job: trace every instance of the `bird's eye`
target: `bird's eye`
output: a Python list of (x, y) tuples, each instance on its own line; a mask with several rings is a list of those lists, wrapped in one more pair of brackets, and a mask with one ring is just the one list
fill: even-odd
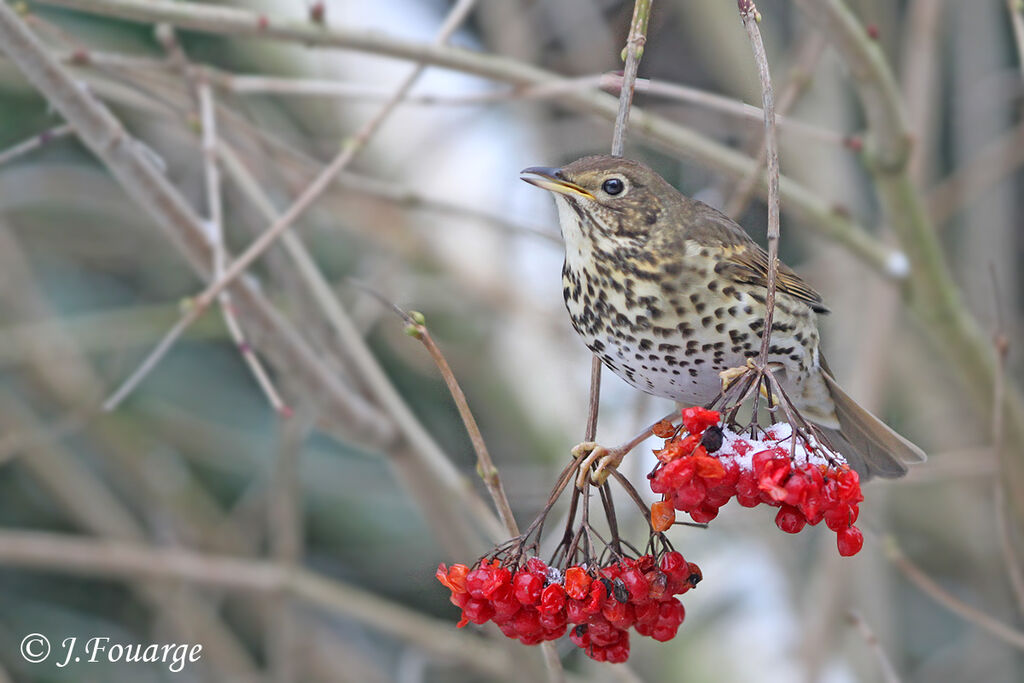
[(625, 188), (624, 182), (619, 178), (611, 178), (604, 181), (602, 185), (602, 189), (606, 194), (614, 196), (622, 193)]

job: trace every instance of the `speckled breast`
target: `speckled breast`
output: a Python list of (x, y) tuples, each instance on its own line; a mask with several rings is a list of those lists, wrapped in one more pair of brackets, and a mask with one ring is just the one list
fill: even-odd
[[(634, 263), (623, 269), (608, 261), (594, 260), (585, 268), (576, 268), (568, 259), (563, 269), (563, 295), (573, 325), (586, 344), (616, 374), (641, 391), (693, 405), (709, 403), (721, 389), (720, 371), (742, 365), (759, 353), (764, 311), (763, 299), (718, 278), (713, 270), (681, 265), (679, 261), (646, 269)], [(816, 365), (817, 333), (813, 310), (783, 294), (777, 302), (769, 360), (785, 366), (784, 386), (799, 396), (809, 367)]]

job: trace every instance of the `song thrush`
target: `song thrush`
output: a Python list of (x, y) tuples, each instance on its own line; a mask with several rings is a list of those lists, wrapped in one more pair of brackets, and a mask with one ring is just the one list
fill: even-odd
[[(565, 247), (563, 294), (573, 325), (588, 347), (616, 374), (641, 391), (691, 405), (703, 405), (713, 400), (721, 390), (720, 372), (742, 366), (760, 353), (760, 335), (765, 323), (769, 256), (733, 220), (702, 202), (684, 196), (645, 164), (617, 157), (591, 155), (561, 168), (533, 167), (525, 169), (523, 180), (554, 193)], [(789, 268), (780, 264), (768, 360), (787, 395), (803, 417), (819, 426), (830, 442), (861, 476), (900, 477), (908, 471), (904, 463), (923, 461), (924, 453), (852, 400), (836, 383), (820, 353), (816, 315), (827, 312), (820, 296)]]

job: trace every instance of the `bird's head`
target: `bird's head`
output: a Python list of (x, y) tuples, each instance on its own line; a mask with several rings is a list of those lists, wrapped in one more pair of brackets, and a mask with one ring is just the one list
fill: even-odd
[(585, 157), (560, 168), (544, 167), (530, 167), (522, 171), (524, 181), (553, 192), (558, 206), (561, 228), (568, 246), (577, 236), (595, 241), (627, 242), (643, 245), (665, 215), (665, 199), (679, 196), (676, 190), (649, 167), (639, 162), (618, 157), (601, 155)]

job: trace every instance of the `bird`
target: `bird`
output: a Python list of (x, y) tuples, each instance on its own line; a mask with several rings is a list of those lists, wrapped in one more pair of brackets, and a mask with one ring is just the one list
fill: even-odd
[[(520, 172), (524, 181), (553, 193), (565, 250), (562, 278), (564, 300), (572, 325), (587, 347), (616, 375), (643, 392), (689, 405), (708, 405), (722, 392), (722, 373), (741, 368), (759, 356), (767, 308), (769, 255), (732, 219), (704, 202), (685, 196), (645, 163), (616, 156), (587, 156), (561, 167), (529, 167)], [(776, 296), (767, 362), (792, 404), (805, 419), (818, 427), (829, 443), (861, 477), (901, 478), (908, 470), (907, 465), (925, 460), (924, 452), (857, 403), (838, 385), (821, 352), (817, 318), (829, 312), (821, 297), (790, 268), (779, 263), (776, 281)]]

